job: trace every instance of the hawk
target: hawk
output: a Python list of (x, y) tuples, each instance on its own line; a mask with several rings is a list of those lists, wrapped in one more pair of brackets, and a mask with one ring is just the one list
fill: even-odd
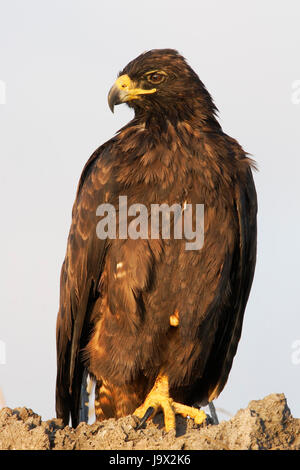
[[(257, 202), (252, 173), (253, 164), (237, 141), (224, 133), (217, 119), (217, 109), (207, 89), (183, 57), (174, 49), (155, 49), (142, 54), (128, 64), (119, 75), (108, 95), (108, 102), (112, 112), (115, 105), (125, 103), (135, 111), (133, 119), (91, 155), (82, 172), (72, 213), (72, 220), (60, 281), (60, 303), (57, 321), (57, 365), (56, 406), (57, 416), (68, 424), (71, 415), (73, 428), (78, 424), (83, 378), (87, 372), (96, 382), (95, 407), (97, 420), (134, 414), (144, 421), (163, 410), (166, 431), (175, 427), (175, 414), (189, 416), (201, 424), (206, 414), (192, 405), (196, 403), (208, 404), (219, 395), (226, 383), (241, 334), (244, 313), (254, 275), (256, 255), (256, 224)], [(98, 237), (97, 230), (99, 204), (111, 204), (119, 214), (118, 201), (121, 196), (126, 196), (127, 205), (139, 204), (150, 210), (152, 204), (173, 206), (180, 203), (183, 213), (187, 204), (204, 206), (204, 241), (200, 249), (186, 249), (185, 237), (137, 236)], [(175, 227), (175, 217), (171, 217), (171, 226)], [(116, 234), (121, 226), (118, 218)]]

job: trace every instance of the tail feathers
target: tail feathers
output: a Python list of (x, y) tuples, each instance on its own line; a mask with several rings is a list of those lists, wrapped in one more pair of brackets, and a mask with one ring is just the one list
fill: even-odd
[(79, 410), (79, 414), (78, 419), (79, 423), (82, 422), (88, 422), (89, 414), (89, 403), (88, 382), (88, 372), (85, 368), (84, 370), (82, 380), (80, 397)]

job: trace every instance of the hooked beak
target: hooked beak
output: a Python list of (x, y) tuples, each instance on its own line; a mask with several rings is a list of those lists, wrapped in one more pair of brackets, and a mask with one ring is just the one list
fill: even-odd
[(114, 106), (119, 104), (133, 100), (138, 99), (140, 95), (147, 94), (156, 93), (156, 88), (148, 90), (146, 89), (136, 88), (136, 84), (132, 81), (128, 75), (121, 75), (116, 81), (110, 90), (108, 96), (108, 103), (110, 108), (113, 113), (114, 111)]

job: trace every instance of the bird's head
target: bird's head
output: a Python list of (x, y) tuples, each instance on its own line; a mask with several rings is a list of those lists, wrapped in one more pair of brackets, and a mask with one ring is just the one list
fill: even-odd
[(110, 90), (108, 97), (109, 108), (114, 111), (114, 105), (125, 103), (134, 108), (136, 114), (141, 115), (162, 114), (166, 116), (172, 116), (178, 119), (184, 118), (184, 115), (193, 113), (197, 109), (205, 116), (213, 116), (216, 110), (211, 97), (197, 75), (178, 52), (172, 49), (155, 49), (142, 54), (128, 64), (120, 73), (116, 81)]

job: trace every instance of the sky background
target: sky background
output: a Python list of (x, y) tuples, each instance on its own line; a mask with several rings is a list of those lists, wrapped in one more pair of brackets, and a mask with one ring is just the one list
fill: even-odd
[(300, 367), (300, 302), (299, 264), (300, 220), (299, 216), (300, 186), (299, 179), (300, 161), (300, 6), (299, 1), (185, 0), (120, 1), (106, 2), (94, 0), (0, 0), (0, 212), (1, 222), (0, 267), (0, 383), (7, 407), (28, 406), (48, 420), (55, 415), (55, 386), (56, 368), (55, 327), (59, 298), (59, 275), (65, 252), (76, 188), (82, 168), (92, 152), (132, 118), (132, 113), (125, 105), (117, 107), (113, 116), (107, 105), (107, 94), (119, 71), (131, 60), (144, 51), (155, 48), (175, 48), (185, 57), (211, 93), (219, 110), (220, 122), (225, 132), (238, 140), (257, 162), (260, 171), (254, 174), (259, 200), (258, 229), (258, 254), (256, 274), (246, 312), (241, 340), (227, 385), (215, 405), (234, 413), (253, 399), (260, 399), (273, 392), (284, 392), (294, 417), (300, 417), (299, 383)]

